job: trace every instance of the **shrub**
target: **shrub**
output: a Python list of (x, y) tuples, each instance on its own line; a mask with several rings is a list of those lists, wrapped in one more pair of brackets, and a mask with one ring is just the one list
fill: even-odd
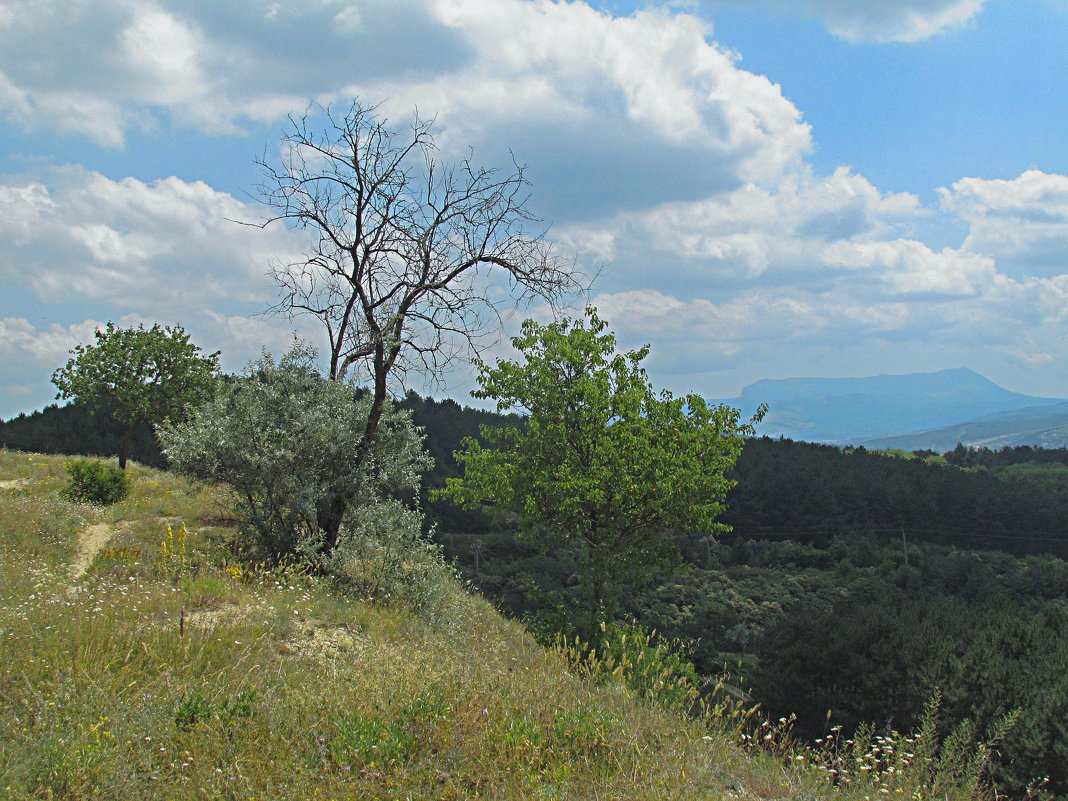
[(108, 505), (123, 499), (129, 493), (129, 480), (124, 471), (117, 467), (95, 460), (82, 458), (73, 460), (65, 464), (69, 479), (65, 494), (73, 500)]
[(381, 499), (349, 510), (338, 546), (323, 562), (347, 590), (378, 601), (402, 600), (423, 613), (434, 613), (442, 608), (455, 584), (455, 572), (444, 561), (439, 547), (422, 534), (422, 513), (391, 499)]
[(325, 380), (317, 371), (315, 350), (298, 343), (276, 364), (268, 353), (248, 367), (242, 377), (224, 384), (215, 399), (199, 409), (188, 422), (161, 426), (158, 431), (166, 456), (175, 470), (232, 487), (238, 512), (242, 516), (260, 555), (272, 561), (297, 552), (309, 553), (325, 546), (323, 521), (338, 509), (359, 509), (383, 497), (414, 496), (418, 490), (419, 473), (430, 464), (422, 448), (422, 438), (407, 414), (387, 405), (374, 440), (369, 447), (362, 441), (371, 404), (366, 393), (347, 383)]

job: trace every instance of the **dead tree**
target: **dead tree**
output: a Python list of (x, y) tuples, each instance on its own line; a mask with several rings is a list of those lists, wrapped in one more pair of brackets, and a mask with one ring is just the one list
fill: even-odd
[[(556, 255), (528, 209), (529, 185), (522, 167), (515, 163), (506, 171), (475, 166), (470, 158), (448, 165), (439, 160), (430, 122), (415, 115), (408, 127), (396, 131), (378, 117), (378, 108), (355, 101), (343, 116), (317, 106), (300, 118), (290, 118), (278, 160), (259, 160), (264, 178), (260, 196), (272, 215), (266, 224), (281, 221), (312, 232), (313, 246), (298, 262), (272, 265), (271, 276), (280, 288), (280, 299), (272, 310), (288, 316), (311, 315), (323, 326), (329, 345), (329, 379), (343, 380), (352, 375), (369, 389), (373, 401), (356, 458), (363, 460), (375, 438), (392, 383), (412, 369), (437, 378), (459, 358), (474, 356), (501, 330), (502, 304), (522, 305), (539, 299), (553, 305), (585, 288), (572, 263)], [(347, 502), (337, 497), (318, 516), (329, 549), (335, 543)]]

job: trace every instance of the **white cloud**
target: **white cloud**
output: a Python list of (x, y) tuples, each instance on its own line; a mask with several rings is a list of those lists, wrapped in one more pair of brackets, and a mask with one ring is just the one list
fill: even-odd
[(0, 273), (5, 281), (29, 286), (42, 300), (55, 303), (90, 297), (114, 304), (140, 307), (148, 311), (197, 307), (217, 297), (236, 302), (264, 303), (269, 296), (265, 269), (270, 258), (292, 255), (300, 247), (298, 238), (277, 227), (266, 231), (233, 222), (257, 220), (260, 211), (200, 182), (188, 182), (172, 177), (148, 183), (129, 178), (118, 181), (74, 166), (50, 170), (41, 178), (0, 177), (0, 243)]
[(585, 216), (608, 205), (642, 207), (672, 196), (696, 198), (749, 181), (774, 180), (784, 170), (797, 166), (811, 145), (810, 130), (797, 109), (768, 78), (740, 70), (732, 54), (709, 41), (710, 28), (695, 16), (642, 11), (628, 17), (613, 17), (580, 3), (460, 0), (434, 0), (433, 9), (456, 31), (472, 54), (466, 65), (424, 81), (360, 80), (351, 89), (368, 95), (390, 97), (388, 108), (396, 117), (415, 105), (433, 111), (441, 127), (443, 148), (457, 152), (472, 144), (480, 151), (509, 147), (532, 164), (537, 187), (551, 187), (550, 203), (556, 213)]
[[(451, 156), (475, 148), (478, 158), (500, 163), (512, 151), (535, 168), (531, 171), (554, 215), (584, 213), (616, 203), (638, 208), (674, 196), (696, 198), (749, 181), (774, 181), (783, 170), (796, 167), (811, 146), (810, 129), (776, 83), (738, 68), (734, 55), (709, 40), (710, 28), (695, 16), (648, 11), (615, 18), (582, 2), (539, 0), (294, 0), (288, 4), (85, 0), (64, 13), (46, 3), (17, 3), (0, 29), (0, 112), (23, 128), (81, 134), (105, 146), (120, 147), (128, 130), (172, 123), (212, 134), (231, 134), (249, 123), (277, 122), (286, 113), (304, 111), (309, 99), (343, 103), (357, 93), (367, 100), (389, 99), (384, 108), (400, 123), (417, 107), (436, 119), (440, 146)], [(44, 48), (40, 42), (68, 42), (72, 27), (80, 32), (69, 47)]]
[(926, 39), (943, 31), (970, 22), (981, 12), (985, 0), (871, 0), (857, 3), (852, 0), (807, 0), (807, 8), (825, 21), (832, 33), (849, 41), (914, 42)]
[(189, 26), (166, 12), (150, 7), (137, 9), (131, 22), (122, 32), (121, 37), (125, 59), (132, 72), (142, 77), (143, 83), (137, 93), (143, 101), (166, 106), (173, 106), (194, 101), (210, 89), (202, 72), (203, 46)]
[(104, 324), (94, 320), (87, 320), (67, 326), (54, 323), (40, 330), (24, 318), (0, 317), (0, 355), (7, 357), (22, 354), (28, 355), (33, 360), (46, 366), (59, 367), (67, 359), (69, 351), (77, 344), (90, 341), (95, 330)]
[[(619, 213), (605, 220), (562, 227), (556, 232), (557, 238), (591, 258), (612, 261), (617, 279), (634, 280), (653, 266), (669, 280), (715, 282), (721, 286), (763, 280), (781, 280), (782, 275), (824, 274), (827, 267), (860, 269), (876, 265), (873, 257), (858, 251), (854, 259), (848, 258), (840, 243), (862, 243), (894, 239), (909, 232), (909, 223), (926, 214), (917, 197), (904, 193), (880, 193), (868, 180), (841, 167), (833, 175), (821, 178), (801, 170), (783, 177), (772, 189), (752, 184), (698, 201), (667, 203), (647, 211)], [(827, 246), (839, 242), (837, 251)]]
[(874, 271), (876, 280), (893, 296), (902, 295), (952, 297), (968, 297), (980, 294), (982, 288), (994, 280), (996, 269), (993, 259), (965, 253), (947, 247), (938, 253), (920, 241), (910, 240), (837, 242), (823, 248), (822, 261), (824, 265)]
[(1011, 180), (987, 180), (976, 178), (966, 178), (954, 183), (952, 189), (941, 189), (942, 208), (958, 215), (970, 225), (970, 231), (964, 245), (966, 251), (989, 256), (1030, 273), (1037, 270), (1045, 274), (1068, 271), (1068, 176), (1030, 170)]
[[(745, 7), (764, 7), (791, 14), (802, 14), (819, 19), (835, 36), (851, 42), (917, 42), (973, 21), (981, 11), (987, 0), (744, 0)], [(726, 4), (741, 4), (742, 0), (696, 0), (696, 4), (714, 8)]]
[(284, 5), (264, 2), (230, 3), (213, 0), (118, 0), (84, 0), (75, 4), (52, 0), (23, 0), (7, 4), (0, 30), (0, 111), (26, 130), (81, 134), (106, 147), (121, 147), (128, 129), (158, 124), (161, 111), (177, 123), (209, 133), (233, 133), (246, 121), (273, 121), (286, 112), (303, 110), (309, 98), (333, 93), (359, 75), (371, 76), (402, 71), (438, 70), (456, 57), (421, 3), (414, 0), (323, 0), (294, 0)]

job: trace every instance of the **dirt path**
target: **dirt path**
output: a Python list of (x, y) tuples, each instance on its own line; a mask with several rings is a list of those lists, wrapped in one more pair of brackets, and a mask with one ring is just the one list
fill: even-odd
[(71, 583), (75, 582), (86, 573), (96, 554), (103, 548), (114, 533), (114, 527), (108, 524), (98, 524), (87, 527), (79, 539), (79, 551), (71, 566)]

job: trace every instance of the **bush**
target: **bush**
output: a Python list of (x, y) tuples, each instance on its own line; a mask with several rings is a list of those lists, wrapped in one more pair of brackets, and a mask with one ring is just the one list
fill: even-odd
[(370, 451), (361, 458), (362, 439), (370, 407), (368, 395), (350, 384), (324, 379), (317, 371), (315, 350), (298, 343), (276, 364), (268, 353), (248, 367), (242, 377), (224, 384), (215, 398), (197, 411), (188, 422), (160, 426), (158, 432), (166, 456), (175, 470), (231, 487), (238, 510), (252, 536), (259, 555), (273, 561), (295, 553), (313, 554), (324, 545), (321, 521), (338, 501), (342, 509), (358, 510), (385, 497), (416, 497), (420, 472), (431, 464), (422, 447), (422, 437), (406, 413), (387, 405)]
[(377, 601), (402, 600), (421, 612), (432, 614), (442, 610), (455, 584), (455, 573), (443, 559), (439, 547), (422, 534), (422, 513), (391, 499), (385, 499), (350, 510), (338, 546), (325, 560), (327, 567), (347, 590)]
[(82, 458), (71, 461), (66, 464), (69, 480), (66, 490), (67, 496), (73, 500), (108, 505), (123, 499), (129, 493), (129, 480), (124, 471), (117, 467), (95, 460)]

